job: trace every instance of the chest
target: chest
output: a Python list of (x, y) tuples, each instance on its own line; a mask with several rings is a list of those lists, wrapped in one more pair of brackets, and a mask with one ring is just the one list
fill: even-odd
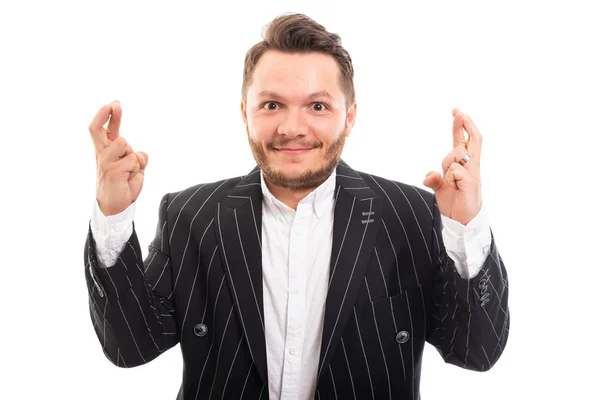
[(263, 212), (261, 237), (262, 247), (262, 277), (265, 303), (272, 303), (274, 308), (278, 304), (285, 304), (290, 296), (290, 304), (301, 303), (309, 308), (318, 299), (324, 300), (328, 281), (331, 258), (333, 231), (333, 214), (329, 212), (324, 213), (319, 217), (308, 207), (298, 207), (297, 211), (291, 210), (287, 212)]

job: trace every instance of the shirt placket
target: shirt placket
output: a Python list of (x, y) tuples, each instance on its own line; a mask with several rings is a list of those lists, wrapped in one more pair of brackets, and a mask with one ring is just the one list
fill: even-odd
[(310, 205), (300, 203), (297, 207), (290, 233), (288, 288), (288, 306), (284, 361), (283, 365), (282, 400), (295, 400), (298, 393), (300, 380), (302, 355), (302, 346), (304, 333), (306, 276), (307, 262), (307, 237), (309, 218), (311, 210)]

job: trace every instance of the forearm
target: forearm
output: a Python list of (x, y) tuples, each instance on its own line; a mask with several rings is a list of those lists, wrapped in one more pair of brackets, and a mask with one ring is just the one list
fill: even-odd
[(454, 262), (445, 251), (443, 243), (436, 240), (440, 227), (438, 226), (432, 240), (437, 265), (434, 269), (434, 275), (431, 288), (433, 296), (430, 307), (431, 321), (428, 340), (438, 348), (445, 361), (466, 368), (476, 370), (486, 370), (492, 367), (501, 355), (508, 337), (509, 322), (508, 299), (508, 282), (505, 268), (491, 233), (491, 242), (488, 255), (475, 276), (470, 278), (463, 278), (454, 266)]
[(99, 265), (98, 255), (96, 251), (96, 244), (90, 227), (84, 253), (86, 264), (85, 272), (90, 298), (90, 311), (95, 330), (106, 355), (116, 366), (130, 367), (146, 363), (177, 343), (174, 309), (168, 298), (171, 290), (170, 273), (165, 271), (170, 268), (170, 260), (167, 255), (151, 247), (150, 253), (144, 262), (135, 229), (128, 241), (123, 244), (123, 249), (112, 266), (107, 268)]

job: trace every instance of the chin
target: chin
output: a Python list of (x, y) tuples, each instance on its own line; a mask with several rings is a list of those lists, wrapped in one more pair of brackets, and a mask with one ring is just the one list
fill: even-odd
[(281, 163), (275, 163), (271, 164), (273, 169), (279, 171), (286, 176), (293, 177), (298, 177), (312, 170), (317, 169), (321, 165), (314, 165), (317, 163), (307, 160), (300, 161), (296, 161)]

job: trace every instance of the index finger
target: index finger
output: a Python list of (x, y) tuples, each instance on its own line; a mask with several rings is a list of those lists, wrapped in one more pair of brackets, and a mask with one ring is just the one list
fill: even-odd
[(112, 102), (112, 109), (107, 129), (106, 130), (108, 139), (113, 142), (119, 135), (119, 131), (121, 120), (122, 113), (122, 109), (119, 102)]
[(452, 132), (453, 130), (453, 148), (462, 145), (467, 148), (467, 141), (465, 138), (463, 127), (464, 123), (464, 115), (459, 109), (454, 109), (453, 114), (454, 118)]
[(110, 142), (108, 138), (105, 133), (103, 126), (108, 120), (112, 112), (112, 104), (107, 104), (100, 108), (93, 119), (88, 128), (95, 147), (97, 151), (101, 150), (109, 146)]
[[(462, 143), (464, 143), (470, 155), (477, 160), (479, 160), (481, 152), (482, 144), (482, 136), (478, 129), (470, 117), (459, 110), (455, 109), (456, 111), (455, 116), (455, 120), (454, 125), (456, 126), (458, 118), (461, 122), (461, 129)], [(468, 136), (468, 140), (466, 142), (462, 133), (462, 128), (467, 132)]]

